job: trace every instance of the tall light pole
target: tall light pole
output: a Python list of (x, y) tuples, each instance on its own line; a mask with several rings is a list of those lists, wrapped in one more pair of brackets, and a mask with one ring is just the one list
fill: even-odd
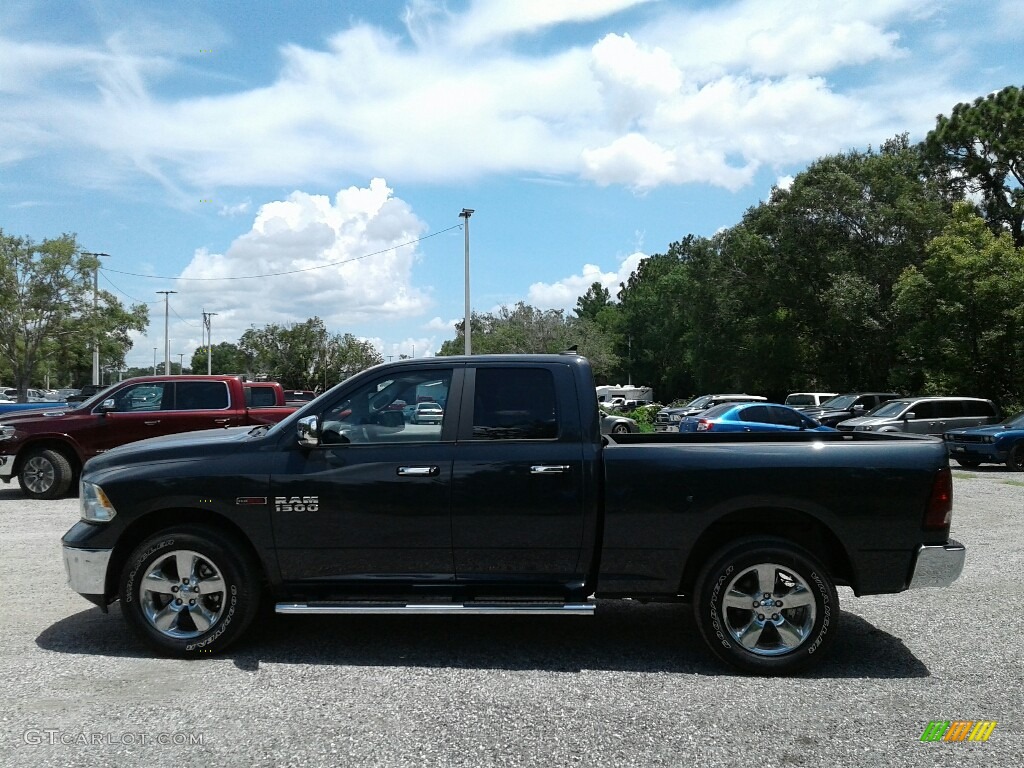
[[(97, 263), (94, 272), (94, 288), (93, 303), (94, 317), (97, 313), (98, 307), (98, 279), (99, 257), (104, 256), (109, 258), (109, 254), (94, 252), (82, 252), (83, 256), (96, 257)], [(98, 336), (94, 336), (92, 382), (93, 385), (100, 385), (100, 379), (99, 350)]]
[(463, 208), (458, 217), (465, 219), (464, 229), (465, 255), (465, 302), (464, 335), (465, 344), (464, 351), (465, 355), (471, 355), (471, 320), (470, 297), (470, 256), (469, 233), (469, 220), (475, 209), (469, 209)]
[(153, 370), (153, 375), (155, 376), (156, 374), (157, 362), (157, 355), (158, 347), (154, 347)]
[(164, 371), (165, 375), (170, 375), (169, 331), (169, 295), (178, 293), (175, 291), (157, 291), (157, 293), (165, 295), (165, 332), (164, 347), (165, 351), (164, 364)]
[(178, 353), (179, 357), (179, 375), (183, 375), (183, 359), (184, 353)]
[(212, 341), (211, 318), (218, 313), (206, 313), (204, 309), (202, 313), (203, 317), (203, 323), (207, 338), (207, 359), (208, 367), (207, 374), (212, 375)]

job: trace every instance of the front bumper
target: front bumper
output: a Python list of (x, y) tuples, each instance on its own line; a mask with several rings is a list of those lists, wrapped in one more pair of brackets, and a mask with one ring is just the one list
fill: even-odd
[(951, 441), (946, 441), (946, 445), (951, 458), (958, 458), (985, 463), (1005, 463), (1008, 457), (1008, 451), (998, 449), (994, 443), (963, 443)]
[(108, 565), (113, 551), (112, 549), (84, 549), (71, 547), (63, 545), (63, 558), (69, 586), (76, 592), (91, 599), (97, 596), (105, 596)]
[(0, 455), (0, 479), (4, 482), (10, 482), (14, 471), (15, 457), (11, 455)]
[(961, 575), (966, 557), (966, 548), (957, 541), (949, 540), (945, 545), (920, 545), (912, 570), (908, 588), (948, 587)]

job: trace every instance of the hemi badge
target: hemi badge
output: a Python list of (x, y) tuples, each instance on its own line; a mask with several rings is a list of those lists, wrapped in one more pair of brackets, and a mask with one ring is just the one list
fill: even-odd
[(263, 505), (267, 505), (268, 497), (236, 497), (236, 505), (244, 506)]

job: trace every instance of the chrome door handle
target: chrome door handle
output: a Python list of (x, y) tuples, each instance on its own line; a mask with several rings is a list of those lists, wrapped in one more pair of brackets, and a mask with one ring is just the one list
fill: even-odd
[(151, 426), (159, 424), (160, 423), (159, 419), (154, 421), (146, 421), (145, 420), (144, 425)]
[(214, 419), (214, 423), (219, 424), (225, 424), (229, 423), (230, 419), (226, 418), (222, 418), (218, 419)]
[(416, 477), (435, 476), (439, 474), (439, 467), (435, 466), (399, 466), (396, 473), (400, 476)]
[(572, 468), (568, 465), (533, 465), (530, 469), (531, 474), (555, 474), (568, 472)]

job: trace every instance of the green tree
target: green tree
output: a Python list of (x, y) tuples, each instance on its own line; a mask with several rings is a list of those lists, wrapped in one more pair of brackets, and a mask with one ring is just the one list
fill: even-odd
[(83, 356), (88, 354), (90, 372), (93, 341), (100, 340), (101, 359), (106, 367), (123, 368), (125, 354), (131, 346), (129, 330), (144, 330), (148, 323), (148, 310), (143, 304), (126, 310), (114, 296), (102, 290), (98, 293), (94, 310), (93, 277), (99, 263), (95, 257), (83, 255), (72, 234), (34, 244), (31, 240), (4, 235), (0, 229), (0, 354), (10, 367), (15, 384), (21, 396), (41, 368), (53, 372), (66, 384), (78, 378)]
[[(559, 353), (575, 345), (579, 353), (590, 359), (596, 376), (605, 376), (620, 363), (612, 348), (613, 343), (609, 333), (595, 322), (578, 318), (567, 318), (563, 310), (542, 310), (520, 302), (513, 307), (501, 306), (496, 313), (471, 313), (471, 337), (473, 354), (492, 354), (513, 353), (524, 354)], [(456, 338), (443, 343), (439, 353), (443, 356), (464, 354), (463, 322), (456, 325)]]
[(575, 314), (577, 318), (596, 321), (602, 310), (611, 305), (610, 292), (598, 282), (594, 282), (583, 296), (578, 297), (575, 310)]
[(1024, 247), (1024, 123), (1024, 90), (1015, 86), (1009, 86), (997, 92), (954, 107), (950, 116), (939, 115), (935, 129), (926, 136), (923, 148), (930, 170), (956, 198), (962, 199), (972, 194), (979, 195), (981, 212), (996, 234), (1005, 230), (1010, 231), (1016, 248)]
[(283, 326), (274, 324), (247, 330), (239, 340), (239, 348), (249, 361), (249, 370), (266, 375), (280, 382), (287, 388), (321, 390), (327, 388), (343, 378), (383, 361), (383, 358), (369, 342), (359, 340), (350, 334), (339, 335), (330, 333), (321, 319), (314, 317), (304, 322)]
[[(252, 374), (248, 359), (236, 343), (222, 342), (213, 346), (209, 354), (210, 374)], [(200, 374), (206, 374), (208, 367), (208, 355), (205, 347), (199, 347), (194, 351), (190, 363), (191, 371)]]
[(969, 204), (957, 205), (952, 222), (928, 245), (925, 263), (907, 268), (898, 282), (895, 303), (903, 328), (900, 334), (904, 354), (919, 376), (905, 382), (906, 388), (937, 394), (968, 394), (989, 397), (1005, 406), (1024, 404), (1024, 250), (1015, 247), (1008, 232), (995, 236)]

